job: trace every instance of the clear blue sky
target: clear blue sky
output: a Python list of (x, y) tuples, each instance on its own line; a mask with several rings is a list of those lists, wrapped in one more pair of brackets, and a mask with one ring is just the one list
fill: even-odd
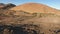
[(52, 7), (60, 10), (60, 0), (0, 0), (0, 3), (12, 3), (18, 5), (30, 2), (33, 2), (45, 4)]

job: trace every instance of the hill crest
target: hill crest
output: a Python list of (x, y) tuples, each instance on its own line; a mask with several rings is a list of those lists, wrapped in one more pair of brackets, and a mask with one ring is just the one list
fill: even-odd
[(45, 5), (37, 3), (28, 3), (24, 4), (14, 7), (9, 10), (13, 10), (18, 11), (22, 10), (26, 12), (33, 13), (52, 13), (60, 15), (60, 14), (59, 10), (55, 9)]

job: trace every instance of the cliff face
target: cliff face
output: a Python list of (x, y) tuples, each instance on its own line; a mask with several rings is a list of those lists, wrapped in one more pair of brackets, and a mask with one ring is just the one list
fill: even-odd
[[(29, 3), (25, 4), (18, 6), (5, 10), (0, 10), (0, 28), (1, 26), (0, 31), (0, 33), (7, 34), (60, 34), (60, 16), (59, 12), (60, 14), (59, 10), (55, 9), (52, 8), (45, 5), (40, 4), (36, 3)], [(10, 5), (11, 4), (8, 4), (8, 8)], [(3, 29), (1, 29), (1, 28), (2, 28)], [(3, 31), (3, 32), (2, 33), (2, 31)]]

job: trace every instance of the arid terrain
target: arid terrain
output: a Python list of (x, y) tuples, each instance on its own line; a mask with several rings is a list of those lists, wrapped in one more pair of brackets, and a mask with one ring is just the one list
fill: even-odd
[(36, 3), (28, 3), (17, 6), (13, 4), (9, 3), (11, 4), (6, 4), (0, 3), (0, 34), (60, 34), (60, 10), (58, 10), (54, 8), (52, 8), (48, 6), (42, 4)]

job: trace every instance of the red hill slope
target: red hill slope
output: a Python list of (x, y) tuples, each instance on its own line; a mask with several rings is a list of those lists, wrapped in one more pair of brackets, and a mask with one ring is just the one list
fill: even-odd
[(45, 5), (37, 3), (25, 3), (27, 4), (23, 4), (10, 9), (10, 10), (14, 10), (17, 11), (21, 10), (31, 13), (36, 13), (34, 12), (39, 13), (51, 13), (55, 14), (60, 15), (60, 14), (59, 10), (55, 9)]

